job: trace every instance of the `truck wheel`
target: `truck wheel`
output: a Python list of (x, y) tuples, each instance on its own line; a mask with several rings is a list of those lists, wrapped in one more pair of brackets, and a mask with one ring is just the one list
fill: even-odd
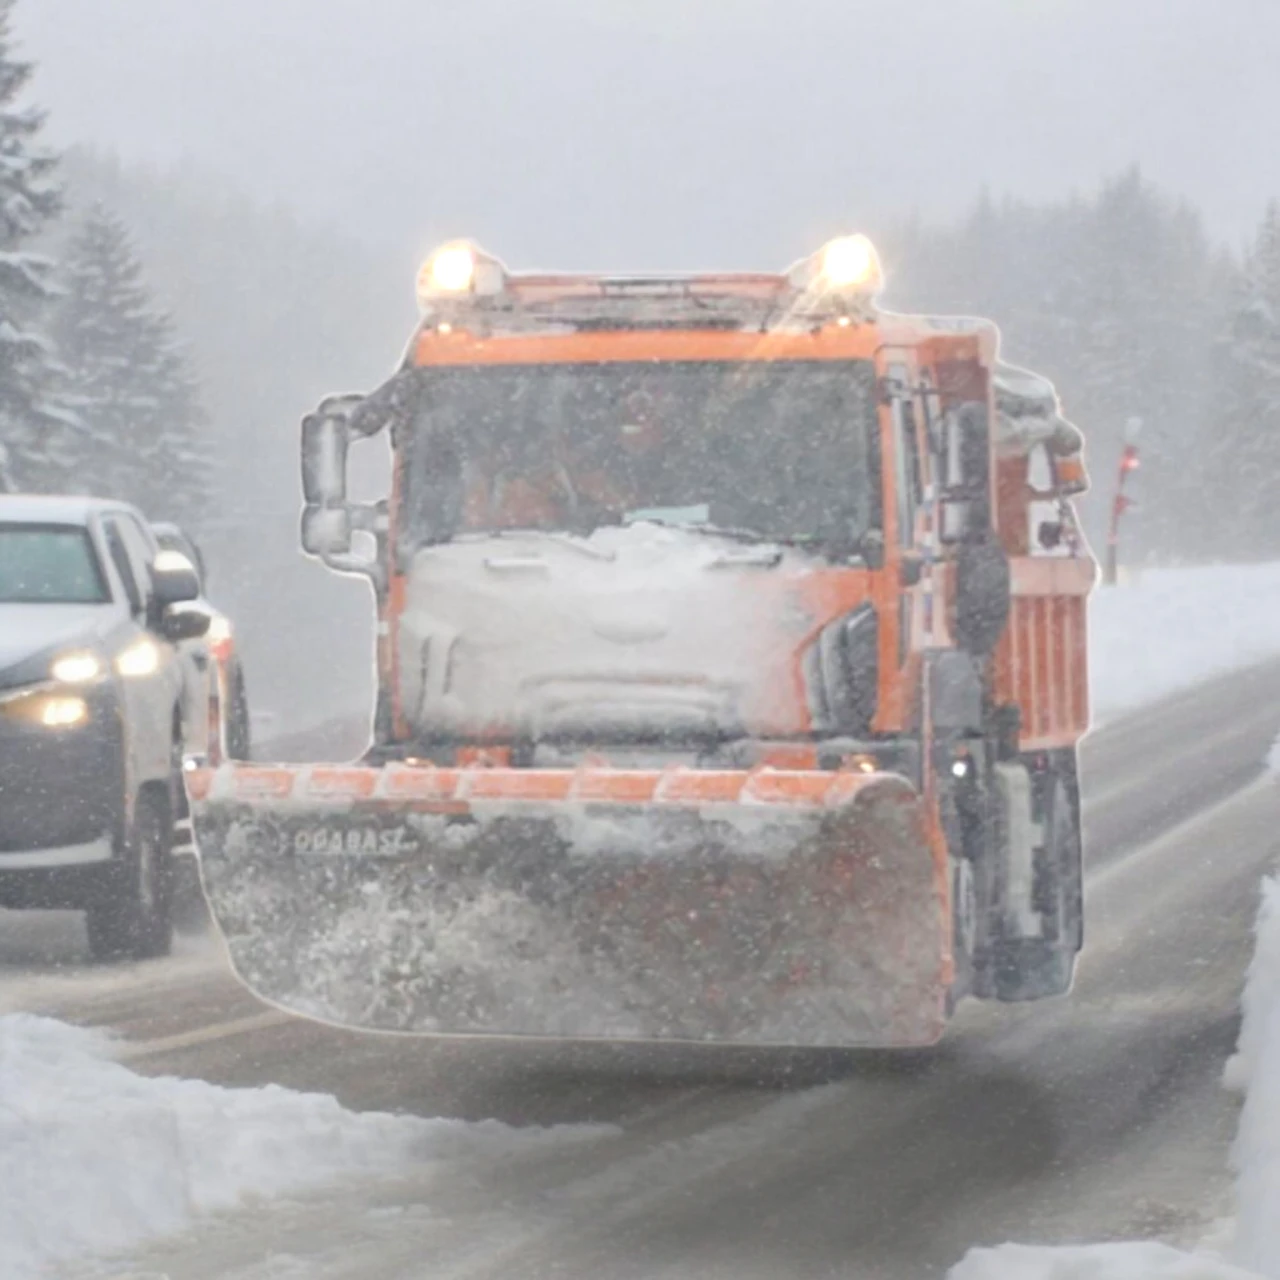
[(1042, 936), (1035, 938), (1002, 939), (995, 944), (993, 974), (996, 997), (1008, 1001), (1030, 1000), (1064, 993), (1070, 988), (1083, 935), (1082, 888), (1082, 849), (1074, 752), (1063, 752), (1053, 755), (1049, 767), (1038, 771), (1034, 780), (1036, 813), (1044, 838), (1036, 852), (1033, 897), (1042, 925)]
[(100, 895), (87, 906), (86, 921), (90, 950), (95, 960), (141, 959), (169, 954), (172, 942), (173, 869), (171, 851), (171, 827), (167, 804), (153, 793), (144, 791), (139, 798), (121, 862)]
[(228, 758), (238, 761), (248, 761), (251, 756), (250, 720), (243, 670), (237, 664), (231, 676), (228, 702), (226, 739)]

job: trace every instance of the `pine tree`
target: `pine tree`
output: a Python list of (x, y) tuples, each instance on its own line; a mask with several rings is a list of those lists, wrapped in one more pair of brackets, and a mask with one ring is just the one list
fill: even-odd
[(10, 21), (14, 0), (0, 0), (0, 443), (14, 478), (8, 482), (35, 488), (65, 488), (77, 437), (77, 419), (57, 394), (57, 365), (39, 325), (54, 295), (52, 261), (22, 249), (60, 210), (60, 194), (51, 177), (57, 159), (36, 142), (45, 120), (43, 112), (19, 104), (34, 67), (14, 57)]
[(85, 428), (80, 467), (88, 491), (132, 501), (152, 519), (173, 519), (197, 527), (209, 504), (210, 472), (206, 419), (195, 378), (176, 340), (171, 319), (155, 307), (144, 280), (142, 269), (123, 224), (102, 206), (95, 206), (85, 217), (68, 249), (55, 331), (59, 353), (66, 369), (67, 393)]
[(1104, 537), (1115, 469), (1128, 419), (1143, 418), (1143, 465), (1138, 486), (1141, 506), (1125, 532), (1131, 551), (1189, 558), (1204, 555), (1206, 516), (1198, 495), (1202, 458), (1213, 429), (1211, 394), (1214, 347), (1229, 283), (1195, 213), (1154, 189), (1135, 167), (1104, 184), (1096, 194), (1043, 205), (984, 197), (960, 225), (917, 237), (918, 260), (907, 268), (907, 305), (931, 311), (948, 310), (988, 316), (1002, 326), (1004, 355), (1055, 380), (1068, 412), (1086, 432), (1094, 489), (1083, 508), (1094, 542)]
[(1280, 552), (1280, 510), (1275, 497), (1276, 476), (1280, 475), (1280, 204), (1271, 204), (1235, 278), (1229, 313), (1216, 348), (1214, 405), (1215, 446), (1211, 476), (1221, 515), (1220, 541), (1226, 553), (1273, 556)]

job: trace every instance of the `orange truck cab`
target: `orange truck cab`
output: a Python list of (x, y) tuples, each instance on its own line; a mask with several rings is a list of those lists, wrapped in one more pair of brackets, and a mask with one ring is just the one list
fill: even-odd
[[(378, 690), (372, 747), (361, 763), (322, 769), (227, 766), (192, 779), (208, 888), (240, 969), (272, 1000), (352, 1025), (406, 1030), (831, 1045), (920, 1044), (936, 1039), (960, 996), (1031, 999), (1067, 990), (1083, 934), (1076, 744), (1088, 726), (1085, 605), (1096, 571), (1069, 499), (1085, 487), (1081, 440), (1045, 379), (1000, 362), (997, 330), (987, 321), (896, 315), (879, 308), (880, 263), (865, 237), (846, 236), (782, 274), (643, 277), (516, 275), (468, 242), (443, 246), (418, 278), (423, 317), (399, 371), (373, 394), (329, 399), (303, 423), (303, 548), (339, 571), (366, 576), (376, 597)], [(390, 494), (374, 504), (349, 501), (344, 477), (350, 443), (387, 433), (394, 465)], [(380, 959), (320, 993), (307, 968), (355, 943), (357, 917), (379, 937)], [(277, 885), (272, 911), (327, 893), (326, 907), (248, 919), (235, 886), (249, 871)]]

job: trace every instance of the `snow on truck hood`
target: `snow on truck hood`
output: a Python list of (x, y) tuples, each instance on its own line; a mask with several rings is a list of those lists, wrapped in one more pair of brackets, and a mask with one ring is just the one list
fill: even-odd
[(498, 728), (535, 735), (621, 727), (644, 732), (738, 732), (746, 722), (784, 731), (795, 724), (802, 697), (795, 685), (794, 654), (815, 621), (800, 605), (790, 584), (821, 562), (792, 549), (705, 532), (641, 523), (600, 529), (587, 537), (522, 531), (458, 540), (418, 551), (409, 573), (407, 605), (400, 624), (401, 697), (406, 716), (420, 729), (471, 730)]
[(0, 603), (0, 672), (44, 650), (63, 644), (88, 644), (100, 637), (117, 618), (117, 612), (111, 604)]

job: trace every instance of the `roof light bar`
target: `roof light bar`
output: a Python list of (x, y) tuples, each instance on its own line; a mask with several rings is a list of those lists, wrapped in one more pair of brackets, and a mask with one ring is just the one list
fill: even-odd
[(869, 238), (860, 233), (832, 239), (818, 253), (794, 265), (787, 274), (793, 286), (807, 293), (874, 297), (883, 289), (883, 275), (878, 254)]
[(417, 280), (417, 294), (420, 306), (425, 310), (442, 300), (465, 298), (469, 296), (500, 294), (504, 290), (506, 273), (501, 263), (466, 241), (453, 241), (445, 244), (433, 252), (420, 269)]

